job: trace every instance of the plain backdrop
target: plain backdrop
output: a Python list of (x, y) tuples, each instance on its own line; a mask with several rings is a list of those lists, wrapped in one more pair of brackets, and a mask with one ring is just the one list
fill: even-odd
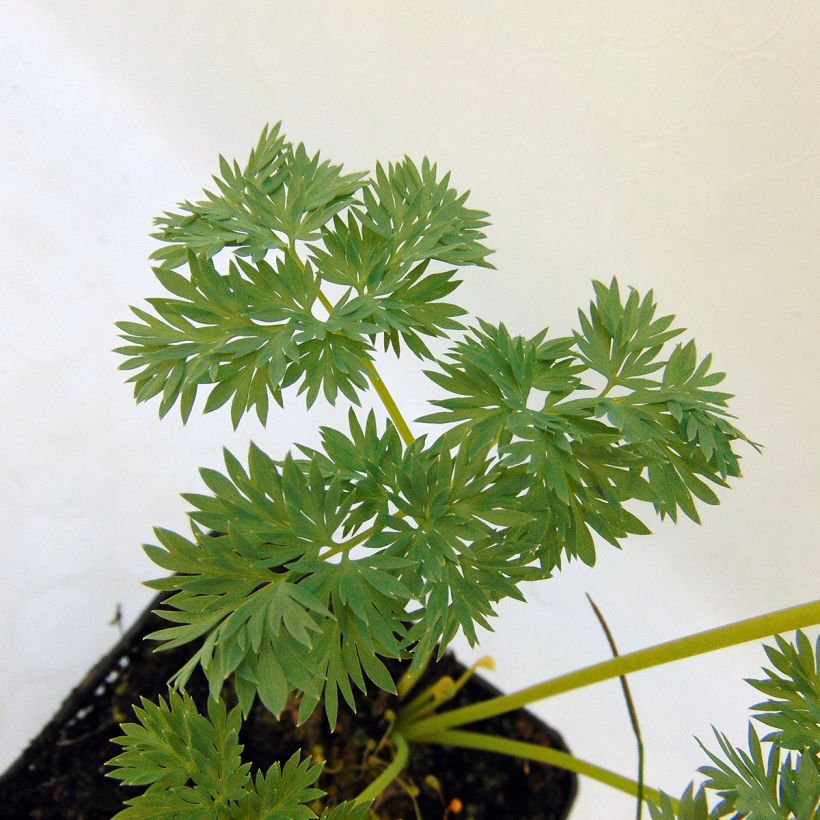
[[(223, 445), (242, 455), (251, 438), (279, 458), (293, 442), (314, 443), (319, 424), (341, 424), (347, 406), (305, 408), (295, 397), (263, 427), (248, 417), (234, 433), (225, 414), (195, 415), (184, 429), (174, 412), (160, 423), (154, 402), (136, 407), (117, 367), (114, 320), (126, 318), (127, 307), (161, 291), (148, 265), (150, 219), (208, 183), (219, 152), (244, 159), (264, 123), (281, 119), (289, 136), (356, 171), (407, 154), (435, 158), (492, 218), (489, 237), (498, 271), (469, 271), (456, 299), (474, 314), (530, 335), (546, 325), (565, 334), (591, 293), (590, 279), (612, 277), (655, 294), (727, 374), (741, 427), (766, 446), (763, 456), (743, 447), (745, 477), (721, 494), (721, 507), (702, 509), (703, 525), (657, 523), (654, 536), (630, 539), (621, 552), (602, 544), (597, 567), (572, 566), (555, 579), (527, 589), (528, 604), (507, 603), (477, 649), (455, 641), (465, 662), (489, 652), (498, 664), (490, 679), (507, 690), (608, 657), (607, 645), (583, 595), (589, 591), (605, 613), (623, 651), (817, 597), (820, 519), (817, 428), (820, 229), (820, 7), (814, 2), (354, 2), (100, 2), (4, 3), (0, 34), (1, 178), (0, 321), (0, 504), (3, 531), (0, 582), (0, 768), (11, 762), (86, 670), (118, 637), (110, 621), (119, 603), (129, 623), (150, 598), (140, 582), (155, 573), (140, 549), (155, 525), (185, 530), (185, 504), (177, 494), (200, 489), (197, 466), (220, 466)], [(741, 680), (760, 671), (762, 648), (749, 645), (632, 676), (632, 686), (647, 745), (647, 782), (678, 794), (705, 758), (692, 737), (708, 739), (712, 722), (743, 744), (748, 707), (757, 695)], [(627, 774), (634, 774), (635, 748), (617, 681), (536, 705), (534, 710), (562, 731), (575, 754)], [(383, 375), (410, 419), (422, 414), (433, 391), (414, 359), (383, 359)], [(574, 817), (629, 818), (635, 811), (630, 799), (585, 780)]]

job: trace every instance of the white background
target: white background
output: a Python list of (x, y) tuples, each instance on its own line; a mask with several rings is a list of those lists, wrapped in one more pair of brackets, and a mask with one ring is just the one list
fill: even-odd
[[(225, 414), (195, 415), (184, 430), (174, 412), (160, 423), (154, 403), (136, 407), (116, 368), (114, 320), (126, 318), (127, 306), (160, 291), (147, 266), (150, 219), (182, 198), (194, 198), (216, 168), (216, 152), (243, 159), (265, 121), (283, 120), (287, 134), (354, 170), (373, 168), (375, 161), (428, 154), (474, 192), (471, 203), (493, 213), (489, 238), (498, 272), (470, 272), (456, 299), (478, 315), (530, 335), (547, 324), (563, 335), (591, 294), (590, 279), (617, 276), (640, 289), (654, 287), (662, 310), (675, 313), (728, 377), (741, 427), (767, 447), (762, 456), (743, 450), (745, 477), (703, 513), (703, 526), (663, 524), (652, 537), (631, 539), (621, 553), (603, 544), (595, 570), (578, 565), (528, 591), (529, 605), (507, 604), (479, 650), (456, 644), (465, 661), (490, 652), (498, 664), (492, 679), (507, 690), (604, 658), (609, 652), (582, 593), (596, 597), (624, 651), (818, 596), (818, 383), (820, 116), (820, 7), (814, 2), (533, 2), (5, 3), (0, 43), (3, 166), (0, 205), (6, 238), (0, 251), (0, 380), (2, 555), (0, 589), (0, 769), (11, 761), (91, 664), (118, 636), (108, 622), (119, 602), (130, 622), (150, 597), (140, 582), (154, 573), (138, 546), (151, 538), (151, 525), (185, 528), (183, 492), (199, 489), (198, 465), (220, 466), (222, 445), (242, 454), (251, 438), (279, 457), (293, 441), (312, 443), (319, 423), (340, 423), (346, 408), (317, 407), (307, 414), (296, 398), (263, 429), (249, 417), (234, 434)], [(708, 737), (712, 721), (743, 743), (747, 708), (757, 696), (741, 679), (757, 673), (764, 653), (752, 645), (633, 676), (632, 685), (646, 740), (648, 783), (679, 793), (703, 758), (692, 736)], [(617, 681), (537, 705), (535, 710), (563, 731), (575, 754), (632, 775), (635, 752)], [(423, 414), (431, 390), (414, 360), (385, 361), (382, 373), (410, 418)], [(583, 782), (575, 817), (632, 817), (632, 801), (592, 782)]]

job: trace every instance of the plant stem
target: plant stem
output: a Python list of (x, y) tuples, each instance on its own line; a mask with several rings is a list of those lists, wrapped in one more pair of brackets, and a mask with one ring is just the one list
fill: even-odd
[(444, 712), (410, 725), (400, 727), (408, 740), (414, 740), (422, 735), (427, 736), (451, 728), (505, 713), (539, 700), (630, 673), (783, 632), (810, 626), (820, 622), (820, 600), (747, 619), (680, 638), (627, 654), (554, 678), (511, 694), (489, 699), (480, 703)]
[[(475, 732), (452, 730), (446, 730), (414, 738), (414, 742), (438, 744), (499, 753), (555, 766), (590, 777), (635, 797), (639, 795), (639, 784), (629, 778), (575, 757), (566, 753), (542, 746)], [(659, 805), (660, 795), (657, 790), (643, 786), (643, 798)], [(676, 800), (672, 800), (677, 813), (679, 807)]]
[(377, 370), (374, 364), (370, 361), (366, 359), (365, 364), (368, 370), (371, 382), (386, 408), (399, 433), (406, 445), (412, 444), (415, 438), (392, 396)]
[[(620, 681), (631, 724), (637, 745), (638, 771), (637, 783), (638, 787), (636, 814), (636, 820), (641, 820), (643, 804), (644, 764), (644, 747), (639, 722), (628, 682), (626, 676), (621, 676)], [(619, 652), (614, 637), (603, 614), (590, 595), (586, 594), (588, 600), (609, 644), (613, 657), (619, 657)]]
[[(369, 360), (365, 360), (364, 363), (373, 386), (384, 405), (390, 417), (406, 445), (412, 444), (415, 438), (401, 412), (374, 364)], [(318, 294), (319, 300), (329, 313), (333, 311), (333, 305), (327, 297), (320, 290)]]
[(367, 803), (379, 796), (404, 768), (408, 759), (409, 749), (407, 742), (401, 734), (394, 732), (391, 736), (396, 748), (396, 753), (393, 760), (390, 764), (355, 800), (357, 804)]
[(334, 306), (321, 290), (318, 290), (318, 296), (319, 300), (325, 308), (329, 314), (332, 313)]
[[(319, 555), (320, 560), (325, 560), (341, 553), (347, 553), (354, 547), (362, 543), (378, 531), (376, 526), (372, 526), (343, 542), (334, 546), (326, 552)], [(407, 513), (403, 511), (395, 511), (395, 517), (400, 518), (406, 517)]]
[(404, 719), (412, 722), (421, 712), (433, 712), (436, 706), (449, 700), (457, 693), (456, 684), (450, 676), (445, 676), (439, 679), (402, 708), (400, 713)]
[(361, 532), (338, 545), (319, 556), (320, 559), (325, 560), (338, 554), (348, 551), (366, 540), (377, 531), (375, 527), (371, 527), (366, 530)]
[[(408, 425), (375, 366), (370, 360), (366, 359), (364, 363), (373, 386), (385, 406), (390, 417), (406, 445), (411, 444), (415, 439)], [(335, 307), (320, 289), (317, 294), (319, 300), (330, 315)], [(299, 266), (304, 270), (305, 264), (296, 252), (295, 244), (292, 240), (287, 250)]]
[[(413, 700), (403, 706), (399, 714), (410, 721), (420, 714), (427, 711), (432, 712), (436, 707), (453, 698), (457, 694), (480, 667), (494, 669), (494, 662), (491, 657), (485, 656), (477, 661), (470, 667), (464, 671), (458, 679), (454, 681), (450, 676), (444, 676)], [(403, 700), (409, 693), (429, 666), (432, 656), (428, 656), (422, 668), (412, 675), (408, 674), (410, 670), (404, 673), (397, 686), (399, 699)], [(445, 680), (451, 681), (444, 687), (440, 682)]]
[(599, 399), (606, 397), (609, 392), (617, 383), (617, 376), (609, 378), (606, 383), (602, 391), (596, 398)]

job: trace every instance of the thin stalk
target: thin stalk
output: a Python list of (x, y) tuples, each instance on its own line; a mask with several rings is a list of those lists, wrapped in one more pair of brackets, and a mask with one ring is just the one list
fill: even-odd
[[(493, 752), (551, 765), (589, 777), (635, 797), (639, 795), (639, 784), (629, 778), (557, 750), (530, 743), (521, 742), (482, 733), (454, 730), (446, 730), (416, 737), (413, 742), (435, 744)], [(658, 805), (660, 801), (660, 794), (657, 790), (643, 786), (643, 799), (648, 800)], [(677, 814), (679, 810), (679, 803), (673, 798), (672, 802)]]
[[(351, 549), (370, 538), (373, 534), (377, 532), (377, 527), (372, 526), (343, 542), (334, 546), (326, 552), (319, 555), (320, 560), (325, 560), (341, 553), (348, 553)], [(398, 518), (402, 518), (408, 514), (403, 511), (398, 511), (394, 514)]]
[[(455, 682), (450, 676), (444, 676), (414, 699), (402, 707), (400, 714), (406, 719), (411, 720), (423, 712), (429, 710), (434, 711), (436, 707), (453, 698), (463, 687), (479, 668), (495, 669), (494, 660), (489, 656), (484, 656), (463, 672)], [(406, 672), (399, 681), (398, 688), (398, 693), (400, 700), (405, 698), (418, 681), (419, 678), (424, 672), (433, 656), (429, 656), (422, 669), (411, 676)], [(442, 685), (441, 681), (449, 681), (447, 685)]]
[[(638, 788), (636, 814), (636, 820), (642, 820), (643, 801), (644, 769), (644, 747), (639, 722), (628, 682), (626, 676), (621, 676), (620, 681), (633, 732), (636, 739), (637, 747), (638, 776), (637, 781)], [(585, 594), (588, 600), (609, 644), (613, 657), (619, 657), (619, 652), (612, 633), (601, 611), (589, 594)]]
[(333, 310), (333, 305), (330, 301), (320, 289), (318, 295), (319, 300), (328, 312), (330, 314)]
[[(390, 417), (406, 445), (411, 444), (415, 439), (407, 423), (375, 366), (370, 360), (364, 360), (364, 364), (368, 371), (369, 377), (374, 388), (385, 406)], [(318, 290), (318, 299), (330, 314), (333, 310), (334, 306), (321, 290)], [(300, 266), (304, 269), (304, 263), (296, 252), (292, 242), (288, 249), (293, 257)]]
[(408, 445), (412, 444), (415, 438), (391, 394), (381, 377), (374, 364), (370, 360), (365, 360), (365, 365), (374, 388), (382, 401), (405, 444)]
[(608, 379), (602, 391), (596, 398), (599, 399), (606, 397), (609, 392), (617, 383), (617, 376)]
[(396, 748), (396, 753), (392, 761), (384, 771), (363, 791), (357, 797), (354, 802), (358, 804), (367, 803), (378, 797), (402, 771), (406, 765), (409, 753), (409, 748), (407, 742), (401, 734), (394, 732), (392, 738)]
[[(390, 417), (406, 445), (411, 444), (415, 439), (409, 427), (400, 410), (374, 364), (369, 360), (365, 360), (364, 364), (367, 369), (370, 380), (374, 388), (384, 405)], [(319, 300), (329, 313), (333, 311), (333, 305), (320, 289), (318, 296)]]
[(376, 527), (371, 527), (341, 543), (319, 556), (320, 559), (325, 560), (338, 554), (348, 551), (359, 544), (365, 541), (376, 532)]
[(439, 679), (402, 708), (401, 713), (403, 719), (411, 722), (423, 712), (432, 712), (439, 705), (452, 699), (457, 692), (455, 681), (449, 676), (445, 676)]
[(546, 681), (511, 694), (489, 699), (480, 703), (444, 712), (400, 728), (411, 742), (422, 735), (427, 736), (451, 728), (505, 713), (549, 697), (630, 673), (695, 656), (778, 633), (811, 626), (820, 622), (820, 600), (818, 600), (725, 625), (620, 656)]

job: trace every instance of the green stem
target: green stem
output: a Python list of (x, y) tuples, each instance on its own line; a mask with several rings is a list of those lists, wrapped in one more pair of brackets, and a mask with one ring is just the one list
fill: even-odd
[[(323, 561), (338, 554), (348, 552), (354, 547), (365, 541), (377, 532), (377, 527), (373, 526), (363, 531), (323, 553), (318, 557)], [(403, 511), (398, 511), (394, 514), (398, 518), (402, 518), (408, 514)]]
[(608, 379), (602, 391), (596, 398), (599, 399), (606, 397), (609, 392), (617, 383), (617, 376)]
[(332, 313), (334, 306), (321, 290), (318, 291), (318, 297), (320, 301), (327, 311), (328, 313)]
[[(575, 757), (566, 753), (542, 746), (475, 732), (451, 730), (428, 734), (415, 738), (413, 742), (438, 744), (485, 751), (489, 751), (555, 766), (592, 778), (635, 797), (639, 796), (639, 784), (629, 778)], [(651, 801), (657, 805), (661, 802), (659, 791), (643, 785), (643, 799)], [(672, 799), (677, 814), (679, 808), (677, 801)]]
[(820, 600), (818, 600), (718, 627), (617, 657), (549, 680), (511, 694), (489, 699), (480, 703), (444, 712), (402, 728), (407, 739), (411, 740), (457, 726), (488, 718), (514, 710), (536, 701), (623, 675), (753, 640), (758, 640), (774, 634), (807, 627), (820, 622)]
[(437, 706), (451, 699), (457, 694), (456, 684), (450, 676), (445, 676), (439, 679), (401, 709), (400, 714), (403, 720), (412, 723), (423, 712), (433, 712)]
[[(411, 723), (420, 713), (427, 711), (432, 712), (438, 706), (456, 696), (461, 689), (480, 667), (494, 669), (494, 663), (489, 656), (485, 656), (474, 663), (462, 673), (458, 679), (454, 680), (449, 676), (444, 676), (411, 701), (403, 706), (400, 711), (400, 716)], [(426, 659), (421, 669), (409, 676), (409, 668), (400, 680), (397, 687), (399, 699), (403, 700), (409, 693), (424, 673), (432, 659), (432, 655)], [(441, 681), (450, 681), (446, 688), (442, 686)]]
[[(373, 363), (369, 360), (364, 360), (364, 364), (367, 369), (372, 384), (387, 410), (389, 415), (406, 445), (411, 444), (415, 439), (407, 423)], [(317, 294), (319, 300), (330, 315), (335, 307), (320, 289)], [(297, 253), (292, 240), (287, 250), (299, 266), (304, 269), (305, 265)]]
[(406, 765), (409, 753), (409, 748), (407, 742), (401, 734), (394, 732), (391, 736), (396, 748), (396, 753), (391, 763), (355, 800), (356, 804), (368, 803), (378, 797), (402, 771)]
[(337, 545), (333, 548), (324, 553), (319, 556), (320, 559), (325, 560), (340, 553), (346, 552), (361, 543), (365, 541), (376, 532), (376, 527), (371, 527), (366, 530)]
[(392, 396), (373, 363), (369, 360), (365, 360), (365, 365), (369, 372), (369, 376), (374, 388), (382, 401), (405, 444), (408, 445), (412, 444), (415, 438)]
[[(365, 360), (364, 363), (373, 386), (384, 405), (390, 417), (406, 445), (411, 444), (415, 439), (399, 408), (375, 366), (370, 360)], [(333, 305), (327, 297), (319, 290), (318, 298), (327, 311), (331, 313), (333, 309)]]
[(637, 795), (636, 820), (642, 820), (642, 812), (646, 791), (646, 787), (644, 779), (645, 759), (645, 752), (642, 739), (639, 738), (637, 742), (637, 764), (638, 768)]

